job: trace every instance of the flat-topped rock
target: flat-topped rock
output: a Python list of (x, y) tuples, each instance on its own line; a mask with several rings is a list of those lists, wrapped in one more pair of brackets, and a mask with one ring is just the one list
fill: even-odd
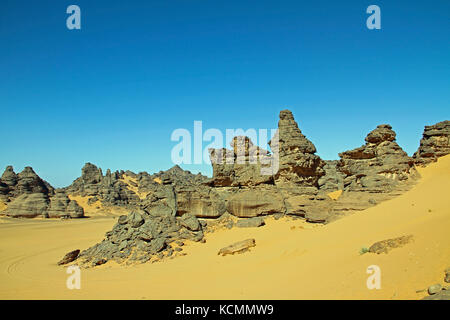
[(390, 192), (394, 190), (400, 182), (417, 177), (417, 173), (414, 167), (414, 162), (400, 146), (395, 142), (395, 134), (390, 125), (382, 124), (368, 134), (366, 138), (366, 144), (358, 148), (340, 153), (339, 155), (341, 159), (337, 164), (338, 170), (344, 174), (344, 189), (352, 191), (383, 192)]

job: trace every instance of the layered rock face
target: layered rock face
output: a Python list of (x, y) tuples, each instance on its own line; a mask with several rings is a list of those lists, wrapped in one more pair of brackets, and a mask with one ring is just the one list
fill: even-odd
[(344, 176), (342, 172), (337, 168), (338, 160), (324, 160), (325, 164), (323, 168), (325, 172), (325, 174), (319, 178), (318, 183), (320, 190), (331, 192), (331, 191), (342, 190), (344, 189)]
[(227, 202), (227, 211), (237, 217), (253, 217), (278, 213), (285, 213), (286, 211), (283, 196), (275, 186), (262, 186), (257, 188), (246, 188), (242, 189), (228, 197)]
[(57, 190), (54, 196), (50, 198), (50, 203), (45, 217), (54, 218), (68, 217), (75, 218), (80, 218), (84, 216), (84, 209), (80, 206), (78, 204), (75, 200), (70, 200), (66, 194), (63, 190)]
[(12, 167), (8, 166), (1, 178), (0, 185), (4, 186), (0, 192), (4, 200), (7, 204), (7, 209), (1, 213), (13, 217), (20, 217), (31, 218), (40, 216), (49, 218), (66, 217), (78, 218), (84, 216), (84, 210), (80, 207), (76, 201), (71, 201), (64, 192), (63, 190), (56, 190), (48, 183), (40, 178), (31, 167), (27, 167), (16, 176)]
[(358, 148), (340, 153), (339, 155), (341, 159), (337, 165), (338, 169), (344, 174), (344, 186), (345, 190), (354, 191), (360, 191), (376, 193), (392, 192), (400, 182), (405, 181), (416, 175), (413, 161), (401, 147), (395, 142), (396, 134), (390, 125), (384, 124), (379, 126), (365, 137), (366, 144)]
[(423, 133), (423, 137), (420, 142), (420, 146), (413, 156), (415, 163), (419, 165), (425, 165), (437, 161), (437, 158), (450, 154), (450, 121), (446, 120), (430, 126), (426, 126)]
[(0, 196), (4, 201), (8, 202), (24, 194), (37, 193), (41, 193), (47, 195), (52, 195), (54, 192), (54, 188), (49, 184), (38, 176), (31, 167), (25, 167), (23, 171), (18, 174), (15, 173), (12, 166), (8, 166), (5, 170), (0, 180)]
[(1, 213), (13, 217), (28, 217), (45, 216), (48, 208), (49, 198), (54, 193), (54, 189), (46, 182), (41, 179), (33, 170), (31, 167), (25, 167), (23, 171), (18, 174), (15, 173), (12, 166), (8, 166), (2, 176), (0, 182), (3, 187), (0, 191), (3, 201), (7, 203), (7, 208)]
[(28, 194), (23, 194), (13, 200), (8, 206), (6, 210), (1, 213), (8, 216), (15, 217), (32, 218), (40, 216), (42, 217), (46, 217), (49, 204), (49, 200), (48, 196), (42, 193), (26, 193)]

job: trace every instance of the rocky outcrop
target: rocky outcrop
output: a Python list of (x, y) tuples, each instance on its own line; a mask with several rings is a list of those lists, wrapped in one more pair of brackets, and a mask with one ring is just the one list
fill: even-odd
[(377, 128), (369, 133), (365, 139), (366, 144), (358, 148), (340, 153), (339, 155), (341, 159), (337, 165), (338, 169), (344, 174), (344, 190), (380, 193), (393, 191), (400, 183), (416, 176), (413, 160), (409, 157), (395, 141), (396, 135), (391, 126), (386, 124), (377, 126)]
[(210, 157), (213, 169), (213, 177), (211, 182), (214, 187), (225, 187), (256, 186), (262, 184), (273, 184), (273, 177), (271, 169), (272, 165), (272, 157), (268, 151), (254, 145), (250, 138), (243, 136), (234, 137), (230, 145), (232, 149), (209, 149)]
[(50, 200), (49, 207), (47, 211), (47, 217), (52, 218), (60, 218), (65, 217), (76, 218), (80, 218), (84, 216), (84, 209), (80, 206), (78, 204), (75, 200), (70, 200), (66, 194), (63, 190), (57, 190), (54, 196)]
[(78, 178), (68, 187), (64, 189), (67, 194), (86, 197), (95, 197), (101, 201), (106, 206), (126, 206), (135, 207), (139, 205), (140, 199), (136, 193), (130, 190), (125, 182), (121, 180), (125, 172), (112, 172), (108, 169), (105, 176), (102, 174), (102, 170), (96, 166), (90, 163), (86, 163), (82, 170), (82, 175)]
[(426, 126), (423, 133), (423, 137), (420, 142), (420, 146), (413, 156), (415, 163), (419, 165), (425, 165), (436, 161), (440, 157), (450, 154), (450, 121), (446, 120), (430, 126)]
[(3, 199), (7, 201), (7, 208), (1, 213), (12, 217), (35, 218), (33, 217), (56, 218), (65, 217), (78, 218), (84, 216), (84, 212), (77, 202), (69, 199), (63, 190), (56, 190), (48, 183), (40, 178), (31, 167), (25, 167), (23, 171), (16, 175), (12, 167), (8, 166), (2, 176), (0, 185), (5, 186), (0, 191), (2, 193)]
[(54, 196), (49, 196), (44, 193), (29, 193), (23, 194), (13, 200), (8, 206), (6, 210), (2, 213), (12, 217), (32, 218), (36, 217), (51, 218), (80, 218), (84, 216), (84, 211), (75, 200), (70, 200), (62, 190), (58, 190)]
[(200, 218), (215, 218), (219, 217), (226, 212), (225, 198), (213, 188), (203, 185), (193, 185), (191, 186), (184, 186), (176, 187), (176, 192), (177, 214), (181, 216), (187, 213), (191, 213)]
[(283, 213), (286, 211), (283, 197), (276, 187), (272, 186), (254, 189), (249, 188), (241, 189), (227, 199), (227, 211), (237, 217), (253, 217), (277, 213)]
[(23, 194), (14, 199), (8, 206), (6, 210), (1, 213), (13, 217), (31, 218), (38, 217), (48, 217), (48, 213), (47, 213), (49, 205), (49, 199), (47, 195), (43, 193), (26, 193), (28, 194)]
[(8, 166), (5, 170), (0, 180), (0, 200), (7, 202), (11, 201), (20, 196), (25, 194), (36, 193), (41, 193), (47, 196), (51, 196), (54, 192), (54, 188), (48, 183), (40, 178), (34, 171), (31, 167), (25, 167), (21, 173), (17, 174), (15, 173), (12, 166)]
[(18, 177), (14, 170), (12, 166), (7, 166), (5, 170), (0, 179), (0, 200), (7, 202), (14, 197), (14, 191), (16, 184), (17, 186)]
[(170, 212), (172, 216), (191, 213), (199, 217), (219, 217), (225, 210), (224, 200), (208, 185), (210, 179), (200, 174), (193, 174), (189, 171), (183, 170), (177, 165), (166, 171), (150, 174), (146, 172), (134, 173), (130, 171), (120, 171), (112, 172), (108, 170), (104, 176), (101, 169), (88, 162), (83, 168), (81, 177), (75, 180), (70, 186), (65, 189), (66, 193), (77, 196), (88, 197), (91, 202), (100, 201), (104, 211), (109, 211), (119, 207), (128, 210), (147, 210), (150, 214), (164, 212)]
[(194, 215), (186, 214), (181, 217), (175, 217), (169, 212), (154, 212), (152, 213), (142, 210), (132, 212), (127, 216), (121, 216), (111, 231), (106, 233), (106, 238), (101, 242), (88, 249), (83, 251), (78, 258), (79, 264), (85, 267), (89, 267), (103, 264), (109, 261), (115, 261), (118, 263), (142, 263), (150, 261), (157, 261), (174, 256), (180, 251), (183, 240), (199, 241), (203, 239), (203, 235), (202, 226)]
[(316, 149), (313, 143), (304, 136), (299, 128), (297, 123), (294, 119), (292, 112), (288, 110), (282, 110), (279, 116), (278, 129), (269, 143), (275, 159), (278, 158), (279, 166), (278, 170), (274, 175), (275, 184), (280, 188), (293, 188), (300, 189), (304, 187), (310, 187), (317, 188), (319, 178), (325, 174), (323, 167), (325, 164), (319, 156), (315, 155)]
[[(235, 136), (228, 149), (209, 149), (214, 176), (210, 179), (200, 174), (195, 175), (176, 166), (166, 171), (150, 174), (143, 172), (136, 174), (130, 171), (108, 171), (104, 177), (100, 168), (88, 163), (82, 170), (82, 174), (65, 192), (99, 199), (103, 205), (121, 205), (132, 209), (130, 214), (119, 217), (117, 223), (103, 241), (82, 252), (79, 258), (85, 266), (96, 266), (111, 261), (137, 263), (160, 260), (178, 255), (185, 240), (203, 241), (203, 232), (212, 232), (220, 228), (245, 227), (256, 227), (264, 225), (263, 216), (272, 214), (277, 216), (292, 215), (301, 217), (312, 223), (327, 223), (352, 211), (362, 210), (396, 196), (408, 188), (417, 176), (413, 161), (396, 142), (396, 135), (390, 125), (381, 125), (367, 135), (365, 145), (339, 154), (340, 161), (323, 161), (316, 153), (315, 145), (304, 136), (290, 111), (282, 110), (279, 116), (278, 129), (269, 143), (272, 153), (253, 144), (249, 137)], [(385, 252), (410, 240), (401, 238), (380, 242), (371, 247), (372, 252)], [(254, 241), (246, 241), (224, 249), (221, 254), (230, 254), (243, 251), (254, 245)], [(329, 192), (340, 190), (339, 196), (328, 196)], [(9, 183), (14, 183), (14, 176), (9, 173)], [(60, 194), (62, 206), (67, 203)]]
[(324, 160), (325, 164), (323, 168), (325, 172), (325, 174), (319, 178), (318, 183), (319, 189), (323, 191), (330, 192), (338, 190), (344, 190), (344, 174), (337, 169), (338, 160)]

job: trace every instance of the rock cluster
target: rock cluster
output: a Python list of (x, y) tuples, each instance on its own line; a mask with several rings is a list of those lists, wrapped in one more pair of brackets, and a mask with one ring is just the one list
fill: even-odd
[(25, 218), (42, 217), (48, 218), (65, 217), (78, 218), (84, 216), (84, 210), (79, 206), (77, 202), (69, 199), (63, 190), (56, 190), (48, 183), (40, 178), (31, 167), (25, 167), (23, 171), (16, 175), (11, 166), (8, 166), (0, 179), (0, 200), (7, 202), (7, 209), (1, 213), (13, 217), (27, 217)]
[[(87, 266), (101, 265), (111, 260), (119, 262), (139, 262), (154, 261), (181, 254), (183, 240), (202, 241), (204, 233), (223, 227), (259, 227), (264, 225), (263, 216), (273, 215), (279, 218), (285, 215), (299, 216), (312, 223), (326, 223), (352, 211), (365, 209), (407, 190), (418, 176), (414, 167), (415, 163), (423, 164), (449, 153), (449, 120), (425, 128), (424, 137), (414, 158), (409, 157), (396, 142), (396, 135), (389, 124), (380, 125), (366, 136), (364, 146), (340, 153), (339, 161), (323, 161), (316, 153), (316, 147), (300, 130), (291, 111), (283, 110), (279, 114), (278, 129), (269, 143), (270, 151), (255, 145), (248, 136), (235, 136), (230, 144), (230, 149), (209, 149), (213, 173), (212, 179), (186, 171), (177, 166), (154, 174), (107, 170), (106, 174), (94, 164), (86, 163), (77, 179), (68, 187), (56, 190), (43, 180), (29, 167), (17, 175), (11, 167), (7, 167), (0, 180), (0, 200), (8, 206), (2, 213), (17, 217), (84, 217), (84, 211), (74, 199), (82, 198), (84, 208), (99, 202), (103, 211), (118, 208), (129, 214), (120, 216), (114, 228), (107, 233), (103, 241), (82, 252), (77, 257)], [(388, 241), (372, 248), (376, 252), (393, 243)], [(339, 197), (328, 196), (332, 192), (339, 192)]]
[(426, 126), (423, 133), (423, 137), (420, 142), (420, 146), (413, 156), (415, 163), (419, 165), (425, 165), (436, 161), (438, 157), (441, 157), (450, 154), (450, 121), (446, 120), (430, 126)]
[(187, 213), (181, 217), (175, 217), (170, 212), (158, 211), (149, 212), (142, 210), (132, 212), (126, 216), (121, 216), (111, 231), (107, 232), (103, 241), (81, 252), (77, 262), (86, 267), (101, 265), (109, 261), (115, 261), (118, 263), (142, 263), (150, 261), (157, 261), (180, 254), (184, 240), (201, 241), (203, 237), (202, 225), (196, 217)]
[(340, 160), (337, 165), (339, 171), (344, 174), (344, 186), (345, 190), (354, 191), (360, 191), (376, 193), (392, 192), (399, 183), (415, 176), (414, 162), (400, 146), (395, 141), (396, 135), (391, 126), (386, 124), (377, 126), (377, 128), (369, 133), (365, 139), (366, 144), (358, 148), (340, 153)]
[(337, 169), (338, 160), (324, 160), (325, 164), (323, 167), (325, 174), (319, 178), (318, 183), (320, 190), (325, 191), (329, 191), (344, 190), (344, 177), (343, 173)]
[(425, 297), (424, 296), (423, 300), (450, 300), (450, 286), (446, 285), (445, 286), (446, 283), (450, 283), (450, 268), (448, 268), (444, 271), (445, 273), (444, 282), (445, 282), (444, 286), (439, 283), (434, 284), (428, 287), (427, 292), (430, 295)]
[[(212, 186), (222, 195), (226, 202), (226, 211), (238, 217), (252, 217), (277, 213), (305, 216), (309, 212), (311, 216), (317, 216), (321, 207), (317, 205), (324, 197), (319, 195), (319, 179), (326, 174), (323, 168), (326, 164), (319, 156), (315, 155), (316, 149), (312, 142), (303, 135), (290, 110), (281, 110), (279, 117), (278, 128), (274, 136), (269, 143), (272, 153), (254, 145), (248, 137), (241, 136), (235, 137), (231, 143), (232, 149), (209, 149), (213, 170)], [(299, 205), (296, 196), (305, 196)], [(328, 211), (322, 211), (320, 221)]]
[(140, 199), (136, 194), (127, 188), (127, 184), (120, 179), (125, 175), (123, 171), (110, 172), (109, 168), (104, 176), (102, 170), (96, 166), (90, 163), (86, 163), (82, 170), (81, 177), (77, 178), (71, 185), (64, 189), (67, 194), (85, 197), (94, 197), (106, 205), (117, 206), (129, 206), (137, 205)]
[(315, 155), (316, 149), (313, 143), (304, 136), (299, 128), (297, 123), (294, 119), (292, 112), (288, 110), (282, 110), (279, 116), (278, 129), (269, 144), (276, 157), (278, 156), (279, 166), (278, 170), (274, 175), (275, 184), (281, 188), (295, 188), (296, 190), (291, 192), (296, 193), (304, 187), (318, 187), (318, 179), (325, 174), (323, 168), (325, 163), (319, 156)]
[(46, 196), (54, 194), (54, 188), (48, 183), (40, 178), (34, 171), (31, 167), (25, 167), (21, 173), (16, 174), (12, 166), (7, 166), (3, 174), (0, 179), (0, 199), (7, 202), (11, 201), (16, 198), (22, 195), (27, 194), (34, 194), (38, 193), (46, 195)]
[[(273, 178), (271, 168), (273, 159), (268, 151), (254, 145), (250, 138), (245, 136), (235, 136), (230, 144), (232, 149), (209, 149), (210, 157), (213, 169), (212, 185), (216, 187), (227, 187), (256, 186), (262, 184), (273, 184)], [(265, 172), (264, 168), (269, 171)]]
[(59, 218), (63, 217), (80, 218), (84, 216), (84, 209), (80, 206), (78, 204), (75, 200), (70, 200), (66, 194), (63, 190), (56, 190), (55, 195), (50, 198), (49, 206), (46, 214), (43, 214), (49, 218)]

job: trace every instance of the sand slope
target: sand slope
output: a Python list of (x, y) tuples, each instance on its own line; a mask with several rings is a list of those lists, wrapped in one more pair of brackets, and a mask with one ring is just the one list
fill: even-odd
[[(290, 219), (278, 220), (268, 219), (266, 226), (261, 228), (221, 230), (207, 236), (206, 244), (190, 243), (184, 247), (187, 255), (166, 262), (127, 267), (108, 264), (94, 269), (82, 270), (82, 290), (70, 290), (66, 288), (67, 275), (64, 268), (54, 265), (66, 252), (78, 248), (83, 249), (99, 241), (115, 222), (113, 218), (98, 218), (67, 221), (37, 221), (9, 220), (0, 225), (0, 299), (106, 299), (110, 298), (129, 299), (335, 299), (345, 298), (366, 299), (419, 299), (427, 293), (415, 293), (431, 284), (443, 281), (443, 270), (450, 265), (450, 155), (419, 171), (423, 177), (414, 188), (401, 196), (354, 215), (349, 216), (325, 226), (308, 224)], [(409, 234), (414, 235), (414, 242), (380, 255), (369, 254), (360, 255), (359, 250), (377, 241)], [(245, 254), (224, 257), (216, 255), (219, 249), (232, 243), (246, 238), (255, 238), (257, 246)], [(368, 290), (366, 286), (366, 268), (374, 264), (381, 268), (381, 290)]]

